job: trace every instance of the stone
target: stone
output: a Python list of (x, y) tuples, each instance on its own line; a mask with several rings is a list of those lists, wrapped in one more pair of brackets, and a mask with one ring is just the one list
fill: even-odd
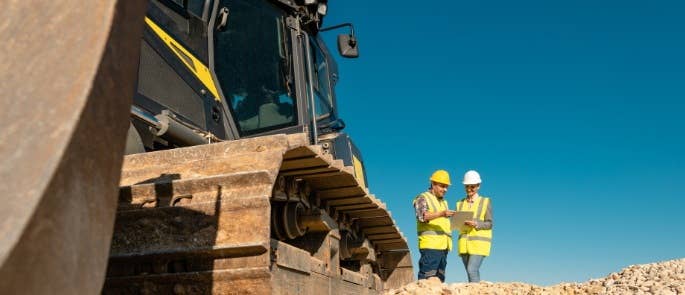
[(527, 294), (533, 295), (562, 294), (578, 295), (593, 294), (685, 294), (685, 259), (642, 265), (632, 265), (618, 272), (612, 273), (603, 278), (590, 280), (583, 283), (561, 283), (554, 286), (544, 287), (517, 282), (507, 283), (499, 283), (484, 281), (477, 283), (459, 283), (443, 284), (436, 279), (423, 280), (411, 283), (395, 291), (390, 291), (386, 293), (399, 295), (418, 294), (434, 295), (489, 294), (504, 295)]

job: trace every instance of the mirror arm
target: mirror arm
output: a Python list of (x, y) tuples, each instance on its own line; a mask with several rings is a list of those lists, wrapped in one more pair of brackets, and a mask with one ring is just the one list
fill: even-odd
[[(351, 43), (354, 39), (356, 43), (356, 39), (354, 37), (354, 28), (352, 24), (350, 23), (341, 23), (343, 24), (335, 25), (330, 27), (324, 28), (319, 29), (319, 32), (323, 32), (332, 30), (337, 29), (343, 27), (350, 27), (350, 32), (351, 39)], [(350, 44), (354, 46), (356, 44)]]

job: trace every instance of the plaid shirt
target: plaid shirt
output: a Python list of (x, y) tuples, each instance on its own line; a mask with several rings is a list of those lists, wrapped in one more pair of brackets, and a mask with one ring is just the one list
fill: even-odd
[(426, 222), (425, 217), (424, 219), (424, 214), (427, 210), (427, 203), (424, 197), (423, 196), (419, 196), (414, 203), (415, 212), (417, 220), (420, 222)]

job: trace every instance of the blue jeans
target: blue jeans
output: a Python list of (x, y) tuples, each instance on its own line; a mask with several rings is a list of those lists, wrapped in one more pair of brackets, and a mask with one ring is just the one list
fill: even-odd
[(464, 254), (460, 254), (467, 273), (469, 283), (470, 282), (480, 282), (480, 276), (479, 269), (485, 256), (479, 255)]
[(448, 250), (423, 249), (419, 249), (421, 256), (419, 262), (419, 268), (418, 279), (426, 279), (432, 277), (438, 277), (442, 283), (445, 279), (445, 270), (447, 262), (447, 258)]

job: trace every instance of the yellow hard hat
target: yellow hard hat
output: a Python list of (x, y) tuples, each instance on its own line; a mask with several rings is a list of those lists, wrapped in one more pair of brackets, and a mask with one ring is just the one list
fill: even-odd
[(448, 185), (451, 185), (450, 181), (449, 174), (447, 171), (443, 170), (438, 170), (434, 172), (430, 178), (430, 181)]

